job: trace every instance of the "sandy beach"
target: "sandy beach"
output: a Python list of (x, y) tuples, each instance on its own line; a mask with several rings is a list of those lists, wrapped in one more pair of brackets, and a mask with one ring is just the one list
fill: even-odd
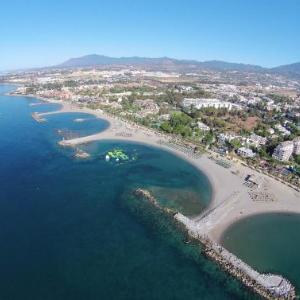
[[(300, 213), (300, 193), (292, 188), (266, 175), (249, 168), (237, 162), (230, 161), (231, 167), (227, 168), (220, 165), (206, 153), (201, 155), (195, 156), (192, 150), (180, 148), (169, 143), (170, 138), (166, 135), (155, 132), (134, 124), (129, 123), (111, 116), (100, 110), (94, 110), (87, 108), (81, 108), (78, 106), (67, 102), (44, 99), (40, 99), (48, 102), (61, 104), (62, 108), (58, 111), (37, 114), (41, 117), (47, 118), (47, 115), (58, 113), (67, 113), (78, 112), (91, 114), (98, 118), (104, 119), (110, 123), (109, 127), (102, 132), (92, 135), (59, 142), (63, 146), (73, 146), (94, 141), (107, 139), (116, 140), (123, 140), (151, 145), (169, 151), (192, 164), (208, 177), (213, 189), (213, 194), (210, 206), (204, 213), (193, 218), (191, 222), (194, 228), (201, 234), (205, 234), (215, 241), (219, 242), (224, 231), (233, 223), (243, 218), (251, 215), (271, 212)], [(254, 175), (259, 185), (251, 188), (245, 184), (245, 178), (249, 175)]]

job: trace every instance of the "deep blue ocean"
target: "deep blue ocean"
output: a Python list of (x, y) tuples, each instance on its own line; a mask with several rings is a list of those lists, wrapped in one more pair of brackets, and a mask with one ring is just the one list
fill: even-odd
[[(92, 155), (88, 160), (75, 159), (74, 154), (76, 149), (60, 147), (57, 143), (60, 139), (95, 133), (106, 128), (109, 124), (88, 114), (56, 114), (47, 117), (47, 122), (39, 123), (32, 119), (31, 113), (35, 111), (44, 112), (59, 109), (58, 105), (30, 105), (41, 101), (33, 98), (5, 96), (12, 86), (0, 85), (0, 268), (0, 300), (47, 300), (146, 299), (219, 299), (257, 299), (254, 295), (246, 290), (236, 281), (221, 271), (217, 265), (203, 257), (196, 247), (187, 245), (174, 235), (165, 234), (148, 221), (143, 220), (129, 210), (123, 202), (127, 192), (137, 187), (147, 188), (166, 206), (173, 207), (188, 215), (201, 211), (210, 203), (211, 187), (206, 177), (188, 163), (165, 151), (139, 144), (110, 141), (95, 142), (80, 147)], [(130, 159), (125, 162), (105, 161), (105, 152), (119, 147), (127, 153)], [(75, 121), (83, 118), (83, 122)]]

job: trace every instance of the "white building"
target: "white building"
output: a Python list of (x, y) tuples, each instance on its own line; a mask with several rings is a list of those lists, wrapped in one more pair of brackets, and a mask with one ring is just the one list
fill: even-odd
[(253, 146), (258, 147), (262, 145), (265, 145), (267, 141), (267, 138), (257, 135), (253, 133), (253, 135), (252, 133), (249, 139), (249, 143), (255, 145)]
[(200, 121), (198, 121), (197, 124), (198, 128), (202, 131), (209, 131), (210, 129), (210, 127)]
[(232, 140), (236, 138), (238, 138), (238, 136), (237, 136), (233, 133), (220, 133), (218, 136), (218, 141), (221, 143), (225, 143), (226, 141), (230, 142)]
[(294, 154), (299, 155), (300, 153), (300, 136), (296, 137), (293, 141), (294, 145)]
[(193, 87), (189, 86), (179, 86), (180, 91), (192, 91), (193, 89)]
[(218, 109), (223, 108), (230, 110), (234, 107), (235, 108), (240, 108), (238, 105), (230, 103), (231, 102), (222, 101), (217, 99), (203, 98), (184, 98), (182, 102), (182, 106), (185, 107), (190, 107), (194, 106), (197, 109), (205, 108), (209, 108), (209, 107)]
[(275, 125), (275, 127), (283, 136), (287, 136), (291, 134), (292, 133), (280, 124), (276, 124), (278, 125)]
[(288, 161), (292, 154), (294, 150), (294, 143), (291, 141), (287, 141), (278, 145), (275, 149), (273, 153), (272, 157), (280, 161)]
[(255, 153), (250, 149), (245, 147), (242, 147), (237, 150), (237, 154), (243, 157), (250, 158), (251, 158), (255, 157)]
[(267, 130), (269, 134), (273, 135), (275, 132), (276, 131), (272, 128), (270, 128)]

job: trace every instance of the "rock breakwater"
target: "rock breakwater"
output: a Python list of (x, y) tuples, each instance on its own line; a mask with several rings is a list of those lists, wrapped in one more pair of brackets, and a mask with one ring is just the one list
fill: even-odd
[(268, 274), (261, 274), (255, 270), (219, 244), (213, 241), (203, 234), (198, 232), (198, 229), (194, 221), (188, 218), (180, 213), (168, 208), (162, 207), (149, 191), (141, 189), (137, 189), (133, 193), (138, 199), (145, 200), (157, 209), (162, 211), (173, 219), (176, 224), (182, 228), (190, 239), (201, 242), (201, 252), (206, 256), (220, 265), (222, 269), (235, 278), (239, 280), (247, 287), (259, 295), (266, 299), (275, 300), (292, 299), (296, 299), (295, 289), (289, 281), (280, 275)]

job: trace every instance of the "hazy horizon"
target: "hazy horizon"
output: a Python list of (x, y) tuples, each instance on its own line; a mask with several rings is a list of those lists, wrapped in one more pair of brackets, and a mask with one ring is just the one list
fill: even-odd
[(271, 67), (299, 62), (300, 38), (298, 32), (300, 25), (298, 14), (300, 10), (300, 2), (295, 0), (281, 1), (256, 0), (249, 3), (240, 0), (228, 1), (215, 0), (208, 2), (191, 1), (185, 2), (167, 0), (162, 3), (156, 0), (146, 3), (138, 1), (115, 1), (114, 6), (93, 0), (88, 0), (82, 5), (69, 0), (55, 1), (42, 4), (36, 0), (25, 2), (18, 0), (13, 3), (5, 2), (1, 6), (3, 12), (0, 22), (1, 41), (0, 46), (0, 71), (49, 66), (58, 64), (72, 57), (78, 57), (95, 53), (101, 55), (116, 57), (125, 56), (161, 57), (165, 56), (180, 59), (191, 59), (201, 61), (217, 60)]
[[(228, 61), (216, 59), (206, 60), (197, 60), (199, 59), (180, 57), (181, 58), (164, 55), (162, 56), (152, 57), (141, 55), (135, 55), (127, 56), (123, 55), (119, 56), (114, 56), (107, 54), (102, 54), (92, 53), (90, 54), (86, 54), (70, 57), (56, 63), (48, 65), (38, 65), (25, 67), (6, 69), (0, 69), (1, 72), (6, 72), (19, 71), (38, 68), (45, 68), (54, 66), (59, 65), (65, 62), (70, 59), (78, 58), (91, 55), (96, 55), (109, 57), (118, 58), (136, 57), (145, 58), (162, 58), (164, 57), (172, 59), (183, 60), (192, 60), (201, 62), (214, 61), (220, 61), (229, 63), (233, 63), (249, 65), (254, 65), (259, 66), (265, 68), (270, 68), (282, 66), (282, 64), (280, 65), (269, 66), (259, 65), (251, 63), (238, 61)], [(298, 61), (291, 62), (283, 65), (287, 65), (300, 62), (300, 58)]]

